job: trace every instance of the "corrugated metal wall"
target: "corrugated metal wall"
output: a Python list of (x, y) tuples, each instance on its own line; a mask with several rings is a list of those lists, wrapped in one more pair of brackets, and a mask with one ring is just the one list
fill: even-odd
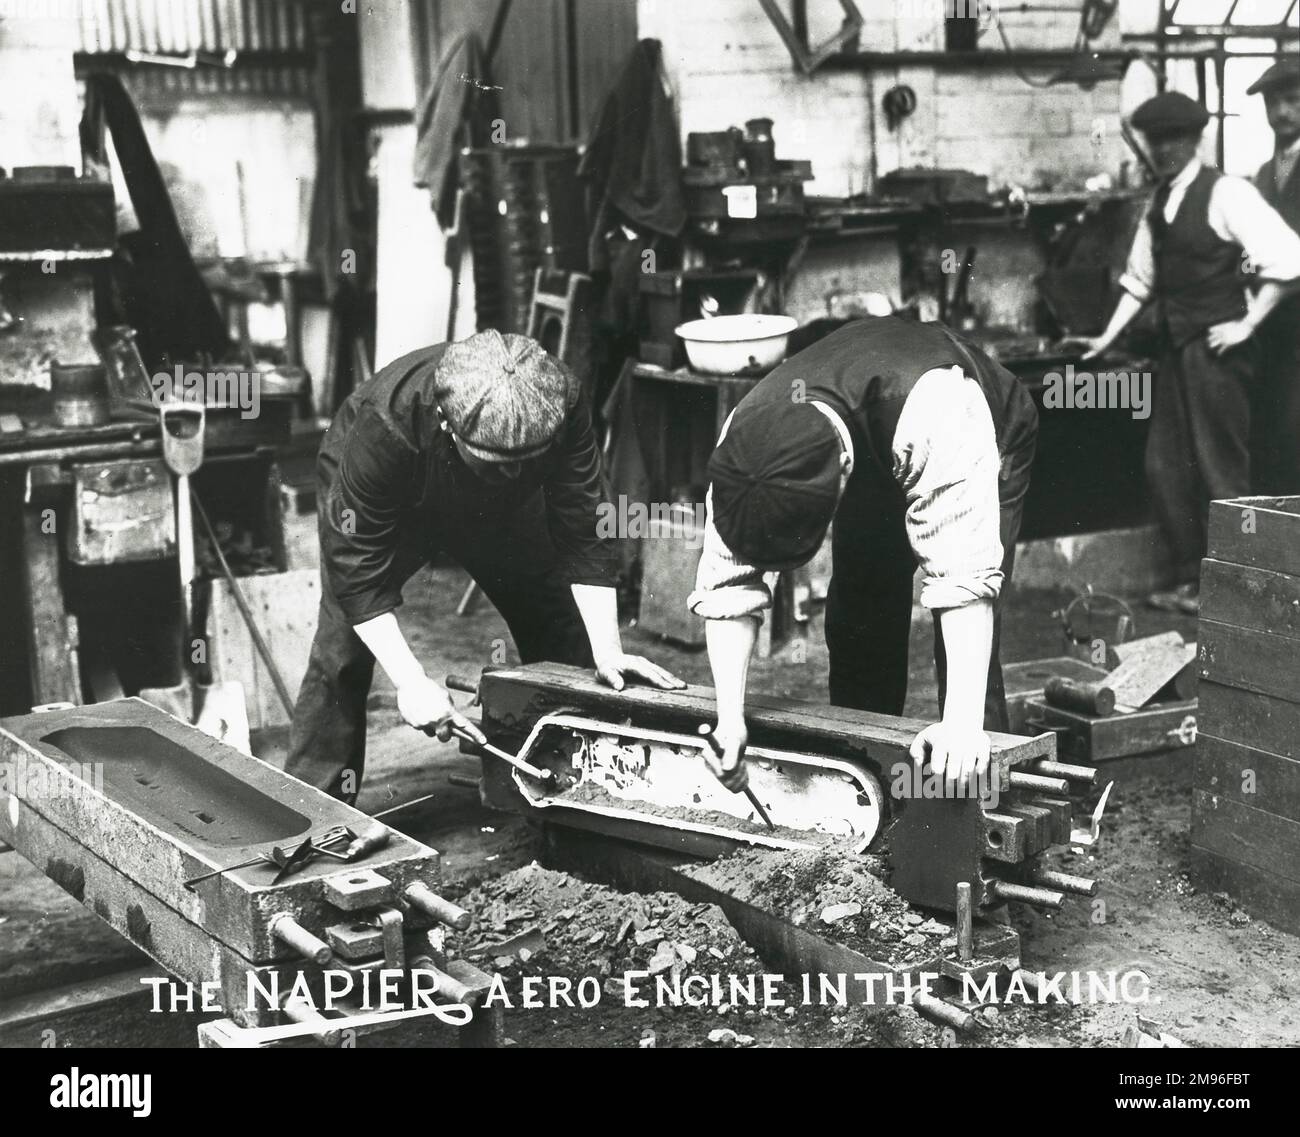
[[(312, 39), (308, 9), (313, 0), (82, 0), (78, 65), (119, 67), (133, 92), (143, 100), (155, 95), (242, 93), (306, 97), (310, 92)], [(223, 53), (231, 48), (241, 55), (233, 68), (203, 65), (191, 68), (130, 63), (122, 58), (127, 51), (183, 56), (193, 51)]]
[(185, 53), (195, 50), (220, 51), (308, 51), (309, 34), (305, 9), (309, 0), (82, 0), (81, 50), (87, 53), (111, 53), (132, 50), (162, 53)]

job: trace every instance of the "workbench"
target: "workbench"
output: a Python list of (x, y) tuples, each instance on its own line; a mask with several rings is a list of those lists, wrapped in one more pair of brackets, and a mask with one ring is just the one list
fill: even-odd
[[(83, 670), (125, 670), (118, 683), (108, 679), (109, 688), (165, 685), (175, 681), (178, 599), (174, 555), (174, 524), (170, 515), (171, 479), (162, 461), (159, 418), (140, 411), (122, 410), (101, 426), (62, 427), (54, 421), (51, 393), (34, 387), (0, 387), (0, 526), (17, 537), (0, 548), (0, 592), (25, 599), (0, 613), (0, 714), (16, 713), (51, 702), (84, 702)], [(235, 411), (209, 416), (205, 464), (193, 482), (214, 517), (249, 517), (251, 529), (274, 550), (283, 540), (279, 517), (279, 478), (272, 446), (289, 438), (289, 405), (268, 398), (255, 418), (244, 419)], [(121, 494), (115, 506), (106, 496), (99, 522), (86, 521), (86, 494), (107, 477)], [(90, 524), (101, 525), (104, 536), (89, 566), (70, 562), (69, 544), (91, 542)]]

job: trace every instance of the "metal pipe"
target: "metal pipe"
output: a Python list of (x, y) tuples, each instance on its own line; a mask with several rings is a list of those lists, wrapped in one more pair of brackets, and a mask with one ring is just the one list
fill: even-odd
[(331, 1026), (331, 1020), (322, 1015), (308, 1003), (301, 999), (290, 997), (284, 1001), (280, 1007), (281, 1012), (295, 1023), (316, 1028), (312, 1034), (322, 1045), (333, 1048), (340, 1045), (342, 1038), (341, 1030), (335, 1026)]
[(329, 945), (302, 927), (293, 916), (287, 913), (282, 913), (271, 920), (270, 929), (273, 936), (298, 952), (306, 959), (322, 967), (333, 959), (333, 952)]
[(913, 997), (911, 1005), (924, 1017), (938, 1025), (950, 1027), (955, 1030), (965, 1032), (971, 1030), (975, 1023), (974, 1017), (960, 1008), (937, 998), (919, 992)]
[(1091, 785), (1095, 783), (1099, 772), (1094, 768), (1048, 760), (1044, 760), (1033, 764), (1030, 768), (1033, 773), (1049, 777), (1064, 778), (1070, 781), (1076, 781)]
[(1016, 901), (1058, 911), (1064, 906), (1065, 894), (1051, 889), (1017, 884), (996, 879), (989, 886), (989, 890), (997, 900)]
[(447, 689), (473, 695), (478, 695), (478, 681), (458, 674), (452, 673), (445, 676), (445, 685)]
[(959, 882), (956, 887), (956, 922), (958, 959), (962, 962), (969, 962), (974, 956), (973, 935), (972, 892), (970, 882)]
[(468, 929), (471, 923), (471, 914), (437, 895), (422, 882), (417, 881), (407, 887), (405, 895), (409, 902), (431, 917), (460, 931)]
[(1036, 869), (1032, 875), (1036, 883), (1071, 894), (1090, 897), (1096, 895), (1100, 883), (1095, 879), (1084, 878), (1079, 876), (1046, 869)]
[(1068, 795), (1070, 791), (1068, 782), (1063, 778), (1054, 778), (1033, 774), (1012, 771), (1009, 775), (1008, 782), (1011, 789), (1027, 790), (1036, 792)]
[(432, 957), (422, 956), (414, 960), (411, 965), (412, 969), (430, 973), (436, 978), (436, 990), (432, 996), (435, 1002), (441, 1004), (462, 1004), (476, 1007), (481, 1000), (483, 992), (475, 990), (438, 967)]

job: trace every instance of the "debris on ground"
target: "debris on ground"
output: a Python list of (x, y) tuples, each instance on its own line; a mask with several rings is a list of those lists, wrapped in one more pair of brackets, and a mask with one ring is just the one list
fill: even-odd
[(767, 911), (798, 927), (809, 926), (818, 935), (892, 967), (912, 967), (943, 954), (943, 937), (952, 935), (952, 927), (913, 911), (905, 900), (882, 883), (883, 866), (878, 858), (835, 850), (761, 850), (753, 849), (683, 870), (685, 875)]
[(503, 973), (519, 963), (543, 965), (548, 974), (594, 975), (603, 982), (632, 970), (678, 974), (690, 971), (720, 971), (732, 974), (759, 973), (763, 966), (717, 906), (686, 901), (673, 893), (627, 894), (544, 868), (535, 862), (479, 885), (457, 901), (475, 917), (470, 929), (459, 936), (455, 950), (471, 958), (487, 958)]

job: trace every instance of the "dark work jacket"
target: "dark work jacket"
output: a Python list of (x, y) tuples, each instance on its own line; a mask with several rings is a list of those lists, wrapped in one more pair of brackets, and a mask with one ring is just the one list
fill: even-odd
[(1213, 325), (1238, 319), (1246, 314), (1242, 246), (1220, 238), (1209, 223), (1209, 202), (1215, 184), (1222, 175), (1219, 171), (1203, 167), (1189, 187), (1172, 222), (1162, 226), (1158, 218), (1151, 218), (1156, 263), (1155, 294), (1171, 347), (1179, 348), (1200, 336)]
[(922, 324), (891, 316), (857, 319), (798, 353), (764, 377), (736, 408), (734, 423), (760, 405), (780, 402), (789, 405), (796, 381), (802, 398), (824, 402), (840, 413), (852, 433), (855, 455), (852, 477), (869, 477), (897, 487), (893, 475), (893, 439), (905, 402), (921, 376), (929, 370), (956, 366), (979, 383), (990, 410), (1000, 454), (1004, 457), (1034, 443), (1038, 417), (1031, 398), (1017, 377), (939, 323)]
[[(501, 526), (506, 533), (520, 510), (530, 508), (539, 492), (543, 495), (548, 527), (562, 577), (572, 583), (612, 585), (618, 570), (618, 549), (597, 534), (598, 508), (605, 500), (601, 459), (586, 396), (577, 396), (551, 449), (523, 463), (519, 477), (500, 484), (485, 483), (464, 464), (449, 435), (440, 428), (432, 381), (447, 344), (419, 349), (389, 364), (345, 401), (323, 440), (318, 462), (322, 577), (348, 620), (355, 625), (395, 609), (401, 604), (401, 588), (413, 567), (442, 547), (454, 549), (457, 536), (476, 526)], [(519, 548), (518, 556), (538, 555), (533, 550)]]

